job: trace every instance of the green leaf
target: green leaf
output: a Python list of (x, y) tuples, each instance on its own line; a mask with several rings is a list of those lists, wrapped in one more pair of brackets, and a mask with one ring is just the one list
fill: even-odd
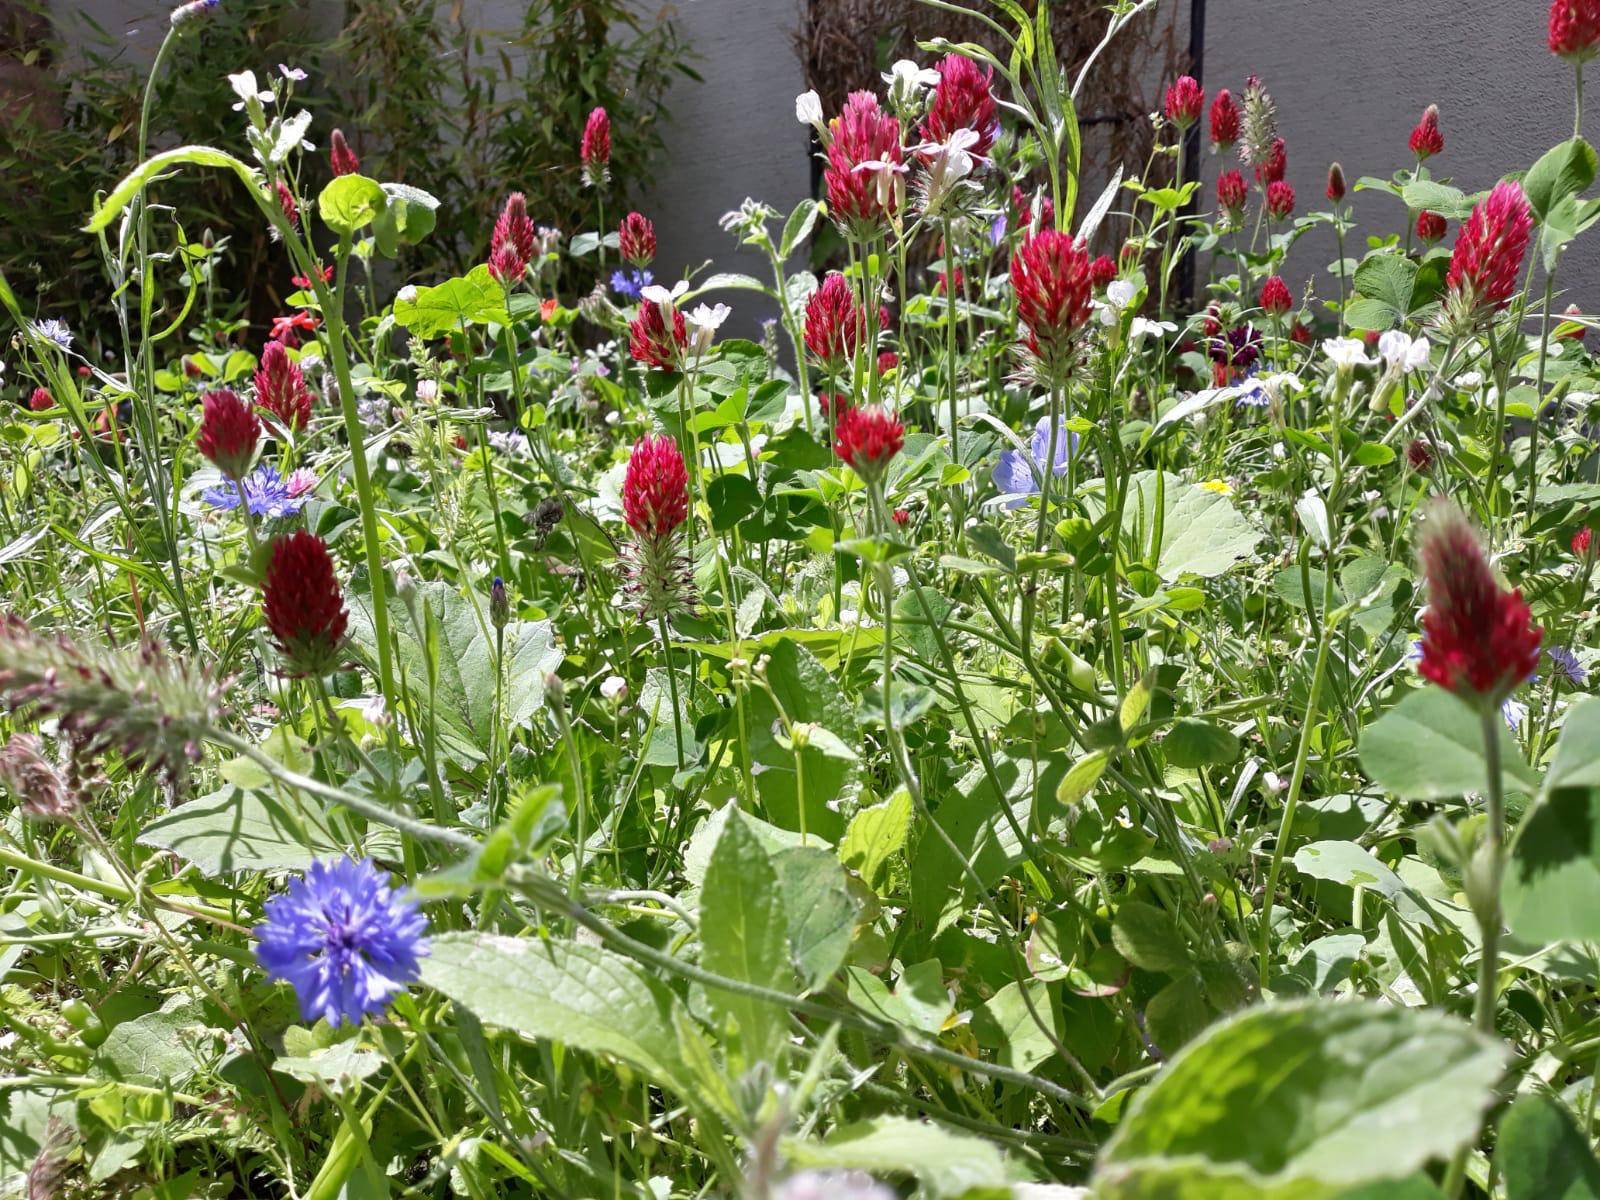
[(96, 233), (102, 230), (133, 201), (136, 195), (156, 177), (172, 167), (189, 164), (231, 169), (250, 188), (258, 187), (255, 172), (243, 162), (231, 155), (208, 146), (188, 145), (156, 154), (129, 172), (100, 204), (85, 227), (85, 232)]
[(1531, 167), (1523, 181), (1523, 188), (1533, 212), (1541, 221), (1545, 220), (1557, 204), (1584, 191), (1594, 182), (1600, 161), (1594, 148), (1582, 137), (1575, 137), (1559, 144), (1548, 151)]
[(97, 1054), (97, 1060), (113, 1078), (156, 1080), (179, 1087), (202, 1068), (203, 1035), (209, 1032), (195, 1009), (186, 1001), (179, 1000), (170, 1008), (146, 1013), (134, 1019), (114, 1024)]
[(814, 200), (808, 198), (800, 201), (787, 219), (782, 233), (778, 252), (780, 260), (788, 257), (811, 232), (817, 221), (820, 211), (820, 205)]
[(958, 1197), (976, 1188), (1001, 1188), (1008, 1182), (1004, 1161), (997, 1148), (985, 1140), (928, 1123), (902, 1117), (883, 1117), (842, 1128), (823, 1142), (788, 1141), (783, 1145), (787, 1158), (795, 1167), (855, 1169), (875, 1174), (907, 1175), (916, 1178), (932, 1198)]
[(303, 1056), (286, 1055), (276, 1058), (271, 1065), (274, 1070), (306, 1083), (319, 1085), (328, 1091), (347, 1091), (355, 1084), (373, 1075), (385, 1065), (383, 1054), (375, 1050), (359, 1049), (353, 1039)]
[[(412, 698), (427, 713), (430, 661), (436, 664), (436, 683), (430, 698), (442, 741), (453, 760), (470, 764), (481, 760), (490, 744), (495, 707), (495, 633), (488, 623), (486, 597), (476, 609), (453, 585), (442, 581), (419, 585), (413, 607), (426, 628), (431, 617), (437, 636), (436, 657), (429, 651), (427, 629), (417, 629), (407, 605), (389, 604), (390, 632), (398, 651), (397, 664)], [(544, 677), (561, 664), (563, 652), (554, 645), (552, 622), (513, 620), (504, 629), (504, 669), (503, 720), (515, 730), (544, 706)], [(377, 655), (370, 594), (354, 591), (349, 599), (351, 642), (373, 661)]]
[(790, 957), (808, 991), (820, 990), (844, 962), (850, 947), (857, 912), (842, 865), (831, 852), (817, 847), (800, 847), (781, 852), (771, 860), (778, 879), (778, 901), (786, 923)]
[(1411, 310), (1419, 266), (1407, 257), (1396, 253), (1378, 252), (1369, 255), (1358, 267), (1353, 278), (1353, 284), (1359, 298), (1347, 309), (1347, 319), (1353, 327), (1366, 329), (1388, 329), (1404, 320)]
[[(1471, 706), (1441, 688), (1429, 687), (1408, 694), (1399, 704), (1363, 730), (1359, 750), (1361, 764), (1374, 783), (1404, 800), (1444, 800), (1483, 791), (1488, 776), (1480, 719)], [(1537, 787), (1537, 777), (1524, 761), (1503, 723), (1496, 717), (1493, 725), (1500, 740), (1503, 785), (1508, 791), (1531, 792)]]
[[(731, 812), (714, 847), (702, 887), (699, 912), (702, 964), (707, 970), (746, 983), (787, 992), (794, 990), (794, 971), (789, 959), (789, 927), (777, 875), (765, 849), (748, 827), (742, 814)], [(739, 1040), (747, 1067), (772, 1056), (783, 1033), (785, 1013), (770, 1003), (733, 992), (710, 989), (708, 993), (715, 1010), (737, 1023)]]
[(1477, 198), (1468, 196), (1459, 189), (1430, 180), (1417, 180), (1405, 185), (1401, 194), (1406, 205), (1413, 211), (1427, 210), (1453, 220), (1465, 220), (1469, 216)]
[(1059, 802), (1070, 807), (1079, 803), (1092, 791), (1109, 765), (1112, 752), (1108, 748), (1094, 751), (1077, 761), (1063, 777), (1057, 788), (1056, 797)]
[[(1055, 1055), (1055, 1046), (1029, 1012), (1022, 988), (1027, 987), (1027, 998), (1045, 1022), (1055, 1020), (1058, 1007), (1052, 1002), (1047, 985), (1039, 980), (1029, 980), (1024, 986), (1014, 980), (1004, 986), (972, 1013), (970, 1028), (982, 1048), (995, 1050), (998, 1062), (1015, 1069), (1031, 1071)], [(1058, 1026), (1051, 1031), (1059, 1036)]]
[(1570, 1113), (1557, 1099), (1537, 1091), (1519, 1097), (1500, 1122), (1494, 1161), (1505, 1188), (1505, 1200), (1595, 1200), (1600, 1197), (1600, 1164)]
[(1527, 813), (1513, 845), (1503, 888), (1505, 920), (1518, 936), (1535, 942), (1600, 940), (1600, 697), (1583, 697), (1569, 711), (1539, 799)]
[(1189, 1200), (1329, 1200), (1360, 1186), (1409, 1177), (1428, 1161), (1444, 1159), (1476, 1135), (1503, 1068), (1505, 1049), (1452, 1016), (1373, 1003), (1316, 1001), (1253, 1008), (1213, 1026), (1176, 1057), (1155, 1083), (1136, 1099), (1102, 1154), (1095, 1175), (1096, 1200), (1131, 1200), (1159, 1196)]
[(521, 939), (481, 933), (447, 933), (432, 938), (429, 954), (422, 960), (422, 982), (474, 1013), (485, 1023), (501, 1026), (527, 1038), (541, 1038), (627, 1062), (657, 1081), (684, 1093), (694, 1078), (680, 1054), (674, 1016), (682, 1009), (670, 990), (622, 957), (592, 945), (543, 939)]
[(1154, 554), (1156, 571), (1164, 581), (1174, 582), (1188, 574), (1208, 578), (1220, 575), (1248, 556), (1264, 534), (1242, 515), (1225, 496), (1186, 482), (1176, 475), (1144, 471), (1131, 477), (1123, 521), (1123, 533), (1141, 538), (1141, 544), (1149, 546), (1158, 526), (1161, 540)]
[(1118, 906), (1112, 927), (1113, 943), (1124, 958), (1140, 969), (1158, 972), (1177, 972), (1185, 970), (1191, 963), (1189, 948), (1173, 917), (1166, 912), (1151, 905), (1136, 901), (1127, 901)]
[(385, 207), (387, 200), (384, 190), (377, 182), (359, 174), (349, 174), (334, 178), (324, 187), (317, 200), (318, 213), (329, 228), (340, 234), (351, 234), (372, 222)]
[(1304, 874), (1351, 887), (1361, 887), (1384, 896), (1395, 908), (1398, 914), (1408, 921), (1433, 924), (1432, 917), (1396, 873), (1358, 844), (1348, 841), (1326, 840), (1312, 843), (1299, 849), (1293, 859), (1294, 866)]
[(1235, 735), (1208, 721), (1186, 717), (1178, 720), (1162, 742), (1167, 762), (1181, 768), (1191, 768), (1232, 762), (1239, 753), (1239, 741)]
[(910, 828), (912, 802), (908, 791), (901, 787), (886, 801), (859, 810), (853, 818), (839, 847), (839, 856), (844, 865), (856, 871), (869, 886), (874, 886), (885, 863), (905, 846)]
[(195, 865), (204, 874), (211, 877), (243, 871), (304, 870), (316, 859), (339, 856), (345, 849), (327, 826), (325, 817), (300, 806), (290, 791), (257, 791), (229, 786), (190, 801), (146, 825), (137, 840), (142, 845), (169, 850)]
[(394, 321), (417, 337), (432, 338), (475, 324), (506, 324), (511, 319), (505, 308), (505, 291), (501, 284), (493, 279), (486, 265), (480, 264), (467, 273), (434, 286), (417, 288), (414, 297), (396, 299), (393, 307)]

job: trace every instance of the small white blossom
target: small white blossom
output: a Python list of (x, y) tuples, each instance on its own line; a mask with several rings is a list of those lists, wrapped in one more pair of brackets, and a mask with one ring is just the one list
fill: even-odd
[(800, 124), (807, 124), (820, 129), (824, 122), (822, 103), (819, 94), (814, 90), (809, 90), (795, 97), (795, 117)]
[(1174, 323), (1151, 320), (1140, 316), (1135, 316), (1130, 324), (1129, 340), (1136, 343), (1146, 336), (1153, 336), (1159, 339), (1170, 333), (1175, 333), (1179, 327)]
[(307, 79), (307, 72), (299, 68), (280, 63), (279, 70), (284, 78), (292, 82), (302, 82)]
[(1350, 338), (1333, 338), (1322, 341), (1323, 352), (1342, 374), (1361, 366), (1372, 365), (1372, 361), (1365, 353), (1365, 345), (1361, 340)]
[(627, 696), (627, 682), (622, 677), (615, 675), (611, 675), (601, 682), (599, 690), (602, 697), (608, 702), (616, 703)]
[(437, 380), (425, 378), (417, 383), (416, 391), (417, 399), (421, 402), (430, 404), (437, 400), (439, 393), (439, 385)]
[(1420, 368), (1428, 363), (1431, 345), (1425, 336), (1414, 339), (1404, 331), (1390, 330), (1382, 334), (1378, 343), (1379, 353), (1391, 370), (1409, 371)]
[(642, 298), (658, 305), (668, 312), (674, 306), (676, 301), (687, 292), (689, 286), (687, 280), (679, 280), (670, 290), (661, 285), (653, 284), (645, 286), (641, 291)]
[(983, 159), (970, 151), (981, 140), (977, 130), (962, 128), (954, 131), (945, 143), (926, 142), (916, 148), (927, 165), (927, 207), (929, 212), (936, 211), (961, 180), (965, 179)]
[(415, 303), (418, 297), (418, 288), (414, 285), (406, 285), (399, 290), (396, 296), (397, 301), (409, 304)]
[(891, 102), (898, 106), (908, 99), (916, 96), (922, 91), (938, 84), (940, 77), (937, 70), (922, 67), (910, 59), (901, 59), (894, 63), (889, 72), (882, 73), (881, 77), (888, 86)]
[(876, 183), (876, 199), (879, 206), (887, 209), (899, 207), (904, 195), (904, 176), (910, 171), (907, 164), (881, 160), (866, 160), (855, 165), (854, 171), (873, 175)]
[(227, 76), (236, 95), (240, 97), (239, 102), (233, 105), (233, 111), (243, 111), (252, 101), (261, 104), (271, 103), (274, 99), (274, 93), (269, 89), (259, 88), (253, 71), (247, 70)]
[(704, 354), (710, 347), (716, 331), (732, 312), (730, 306), (721, 303), (711, 306), (702, 303), (685, 315), (687, 322), (693, 329), (692, 338), (695, 354)]

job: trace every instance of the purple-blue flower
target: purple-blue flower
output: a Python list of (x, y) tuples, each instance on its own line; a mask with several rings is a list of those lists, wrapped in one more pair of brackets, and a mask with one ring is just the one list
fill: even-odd
[(618, 270), (612, 274), (610, 284), (612, 291), (619, 296), (629, 300), (636, 300), (640, 298), (643, 288), (653, 283), (653, 273), (646, 269)]
[[(1040, 493), (1041, 484), (1026, 456), (1016, 449), (1002, 451), (991, 477), (1002, 494), (1004, 508), (1013, 509), (1022, 506), (1029, 496)], [(1056, 436), (1053, 472), (1057, 477), (1067, 474), (1069, 460), (1076, 450), (1078, 439), (1076, 434), (1063, 429)], [(1030, 448), (1033, 459), (1042, 468), (1050, 456), (1050, 421), (1047, 415), (1039, 419), (1032, 437)]]
[(1587, 684), (1588, 670), (1568, 647), (1553, 645), (1546, 648), (1546, 654), (1556, 668), (1557, 673), (1576, 687), (1583, 687)]
[(419, 957), (427, 952), (427, 919), (414, 902), (390, 886), (389, 876), (367, 860), (342, 859), (312, 865), (303, 877), (290, 881), (287, 891), (266, 902), (265, 921), (257, 927), (257, 958), (270, 977), (289, 982), (295, 990), (303, 1019), (325, 1018), (331, 1026), (358, 1022), (368, 1013), (382, 1011), (391, 997), (420, 976)]
[[(303, 507), (309, 497), (309, 491), (291, 486), (295, 479), (283, 480), (276, 468), (268, 464), (263, 464), (242, 481), (243, 497), (252, 515), (269, 518), (280, 518), (297, 514)], [(234, 510), (241, 504), (240, 489), (230, 482), (202, 490), (201, 497), (206, 504), (220, 510)]]

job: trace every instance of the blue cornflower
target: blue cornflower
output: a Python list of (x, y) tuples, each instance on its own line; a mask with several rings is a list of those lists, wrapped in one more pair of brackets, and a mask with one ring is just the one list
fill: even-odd
[(34, 330), (40, 336), (52, 342), (64, 351), (70, 349), (74, 336), (69, 326), (63, 320), (51, 318), (34, 322)]
[[(1002, 452), (991, 476), (1003, 495), (1003, 506), (1012, 509), (1022, 506), (1029, 496), (1040, 493), (1041, 486), (1027, 457), (1018, 450), (1009, 449)], [(1069, 460), (1076, 450), (1078, 438), (1072, 431), (1062, 430), (1056, 436), (1056, 450), (1053, 472), (1057, 477), (1067, 474)], [(1030, 446), (1033, 459), (1042, 468), (1049, 457), (1050, 443), (1050, 421), (1047, 415), (1037, 422)]]
[[(310, 494), (304, 491), (297, 494), (291, 489), (290, 482), (281, 478), (277, 469), (268, 464), (263, 464), (243, 480), (244, 499), (252, 515), (269, 518), (280, 518), (297, 514), (303, 507)], [(205, 489), (201, 494), (202, 500), (212, 507), (222, 510), (232, 510), (240, 507), (240, 489), (230, 481), (220, 485)]]
[(1587, 684), (1588, 670), (1568, 647), (1553, 645), (1546, 649), (1546, 654), (1554, 665), (1558, 674), (1563, 677), (1576, 687), (1582, 687)]
[(612, 291), (619, 296), (629, 300), (639, 300), (644, 287), (649, 286), (653, 283), (653, 273), (647, 269), (619, 270), (612, 274), (610, 284)]
[(287, 981), (294, 987), (303, 1019), (325, 1018), (330, 1025), (360, 1021), (366, 1013), (382, 1011), (391, 997), (420, 976), (419, 956), (426, 954), (428, 921), (415, 902), (389, 886), (389, 877), (367, 860), (342, 859), (312, 865), (303, 877), (291, 881), (286, 892), (267, 901), (265, 921), (256, 927), (258, 960), (272, 978)]

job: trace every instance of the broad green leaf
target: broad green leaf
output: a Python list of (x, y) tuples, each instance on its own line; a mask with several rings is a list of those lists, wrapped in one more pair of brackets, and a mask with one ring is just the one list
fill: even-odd
[(255, 172), (243, 162), (231, 155), (208, 146), (190, 145), (156, 154), (132, 170), (118, 183), (95, 211), (85, 228), (85, 232), (96, 233), (102, 230), (133, 201), (136, 195), (156, 177), (171, 168), (188, 164), (232, 169), (248, 187), (257, 187)]
[(1133, 475), (1124, 509), (1123, 533), (1138, 537), (1142, 546), (1150, 546), (1158, 524), (1161, 538), (1154, 556), (1154, 568), (1163, 580), (1172, 583), (1187, 575), (1217, 577), (1250, 554), (1263, 535), (1226, 497), (1167, 474), (1159, 481), (1157, 473), (1148, 471)]
[(1070, 807), (1079, 803), (1093, 790), (1109, 765), (1112, 753), (1108, 748), (1094, 751), (1077, 761), (1063, 777), (1057, 788), (1056, 797), (1059, 802)]
[(336, 177), (325, 186), (317, 199), (317, 210), (323, 221), (331, 229), (340, 234), (352, 234), (374, 220), (386, 207), (386, 195), (382, 187), (375, 181), (359, 174), (350, 174)]
[(1476, 1135), (1504, 1066), (1506, 1048), (1477, 1034), (1463, 1021), (1440, 1013), (1373, 1003), (1316, 1001), (1253, 1008), (1216, 1025), (1187, 1047), (1134, 1103), (1102, 1153), (1095, 1177), (1097, 1199), (1128, 1200), (1153, 1196), (1269, 1200), (1329, 1200), (1355, 1188), (1409, 1177), (1427, 1162), (1444, 1159)]
[(970, 1027), (980, 1046), (995, 1051), (998, 1062), (1016, 1069), (1031, 1071), (1055, 1055), (1054, 1045), (1029, 1012), (1021, 987), (1026, 986), (1035, 1010), (1045, 1022), (1056, 1022), (1051, 1031), (1059, 1038), (1059, 1006), (1051, 998), (1048, 985), (1033, 979), (1022, 985), (1014, 980), (1004, 986), (973, 1012)]
[(1356, 270), (1352, 281), (1358, 298), (1347, 309), (1347, 318), (1352, 326), (1362, 329), (1388, 329), (1403, 321), (1411, 310), (1418, 266), (1407, 257), (1396, 253), (1380, 252), (1369, 255)]
[(505, 289), (490, 275), (487, 265), (479, 264), (466, 274), (433, 286), (417, 287), (415, 294), (396, 299), (393, 308), (395, 322), (417, 337), (432, 338), (475, 324), (506, 324), (510, 319), (505, 307)]
[[(777, 707), (765, 691), (752, 691), (747, 702), (750, 754), (762, 767), (755, 780), (768, 819), (789, 830), (802, 828), (834, 845), (844, 836), (844, 821), (833, 805), (860, 768), (854, 761), (830, 756), (817, 746), (799, 749), (800, 769), (796, 765), (796, 751), (782, 744), (776, 731), (783, 727)], [(812, 723), (830, 731), (846, 746), (859, 747), (862, 743), (856, 707), (832, 675), (815, 656), (792, 639), (783, 639), (770, 648), (766, 680), (790, 721)]]
[(1433, 924), (1433, 918), (1395, 872), (1354, 841), (1324, 840), (1301, 847), (1294, 856), (1293, 865), (1304, 874), (1354, 888), (1360, 887), (1381, 895), (1392, 904), (1399, 915), (1409, 921)]
[(329, 1091), (344, 1091), (381, 1070), (385, 1063), (384, 1056), (378, 1051), (358, 1048), (353, 1039), (306, 1055), (282, 1055), (272, 1061), (272, 1069), (306, 1083), (318, 1085)]
[[(1361, 764), (1374, 783), (1404, 800), (1439, 800), (1483, 792), (1488, 775), (1480, 719), (1468, 704), (1439, 688), (1429, 687), (1409, 693), (1399, 704), (1363, 730), (1359, 750)], [(1500, 744), (1503, 785), (1509, 791), (1533, 792), (1538, 778), (1525, 762), (1501, 720), (1493, 722)]]
[[(789, 957), (788, 924), (777, 876), (766, 850), (747, 826), (741, 813), (730, 814), (714, 847), (702, 887), (699, 912), (702, 965), (709, 971), (743, 982), (786, 992), (794, 990), (794, 971)], [(775, 1051), (787, 1015), (768, 1002), (731, 991), (708, 990), (713, 1007), (737, 1024), (739, 1041), (747, 1066), (770, 1057)]]
[(549, 1039), (583, 1051), (622, 1059), (660, 1083), (684, 1093), (694, 1077), (680, 1055), (674, 1015), (681, 1007), (671, 991), (624, 958), (594, 945), (545, 939), (521, 939), (483, 933), (448, 933), (433, 937), (428, 955), (422, 959), (422, 982), (469, 1010), (486, 1023), (499, 1026), (529, 1038)]
[(940, 1034), (953, 1014), (952, 1002), (946, 988), (942, 965), (935, 958), (907, 966), (891, 990), (885, 979), (862, 968), (853, 966), (846, 969), (847, 993), (852, 1003), (864, 1011), (898, 1025), (932, 1035)]
[(814, 991), (823, 987), (845, 961), (851, 943), (857, 911), (842, 865), (830, 851), (816, 847), (796, 847), (773, 856), (772, 865), (777, 874), (779, 903), (786, 922), (790, 956), (806, 988)]
[(810, 234), (817, 221), (820, 211), (820, 205), (814, 200), (808, 198), (802, 200), (791, 213), (785, 223), (779, 246), (779, 259), (786, 259)]
[[(451, 759), (468, 764), (480, 761), (488, 749), (495, 708), (496, 637), (488, 622), (486, 597), (476, 609), (453, 585), (442, 581), (423, 584), (416, 589), (415, 610), (426, 626), (430, 612), (437, 632), (436, 682), (432, 713)], [(551, 621), (510, 621), (503, 630), (504, 688), (501, 700), (504, 720), (513, 730), (530, 719), (544, 704), (544, 680), (562, 661), (562, 651), (554, 645)], [(417, 628), (406, 605), (390, 603), (390, 633), (398, 649), (397, 663), (410, 695), (426, 717), (429, 698), (429, 653), (426, 630)], [(371, 659), (377, 657), (370, 594), (356, 591), (349, 597), (351, 642)]]
[(1166, 912), (1151, 905), (1137, 901), (1128, 901), (1118, 905), (1112, 928), (1113, 943), (1124, 958), (1141, 969), (1158, 972), (1176, 972), (1184, 970), (1191, 964), (1191, 955), (1187, 944), (1173, 917)]
[(1231, 762), (1239, 755), (1239, 741), (1235, 735), (1208, 721), (1186, 717), (1177, 721), (1162, 742), (1167, 763), (1182, 768), (1194, 768)]
[(1597, 1200), (1600, 1196), (1600, 1164), (1573, 1117), (1558, 1100), (1544, 1093), (1533, 1092), (1520, 1096), (1501, 1120), (1495, 1154), (1496, 1168), (1505, 1186), (1505, 1200)]
[(97, 1061), (110, 1077), (125, 1080), (152, 1080), (178, 1087), (203, 1068), (206, 1035), (220, 1036), (220, 1031), (208, 1030), (195, 1008), (186, 1001), (179, 1000), (170, 1008), (146, 1013), (133, 1019), (115, 1024), (97, 1053)]
[(908, 791), (901, 787), (885, 801), (858, 811), (851, 821), (845, 836), (839, 845), (839, 856), (844, 865), (856, 871), (869, 886), (874, 886), (885, 863), (905, 846), (910, 828), (912, 802)]
[(300, 806), (293, 793), (270, 790), (250, 790), (229, 786), (187, 802), (146, 825), (137, 840), (143, 845), (169, 850), (193, 864), (208, 877), (243, 871), (304, 870), (315, 860), (339, 856), (346, 849), (328, 828), (325, 816)]
[(1419, 180), (1406, 184), (1402, 190), (1402, 197), (1409, 208), (1415, 212), (1424, 210), (1433, 212), (1452, 220), (1465, 220), (1469, 216), (1477, 197), (1467, 195), (1459, 189), (1431, 180)]
[(1008, 1179), (1001, 1152), (986, 1140), (906, 1117), (883, 1117), (843, 1128), (821, 1142), (789, 1141), (783, 1145), (787, 1158), (795, 1167), (856, 1169), (878, 1175), (899, 1175), (914, 1177), (934, 1199), (958, 1197), (974, 1189), (1003, 1187)]
[(1584, 191), (1594, 182), (1600, 161), (1594, 148), (1582, 137), (1575, 137), (1559, 144), (1548, 151), (1531, 167), (1523, 181), (1523, 188), (1534, 214), (1543, 222), (1557, 204)]
[(1528, 811), (1513, 845), (1502, 891), (1507, 923), (1519, 936), (1534, 942), (1600, 940), (1600, 698), (1584, 697), (1569, 711), (1539, 800)]

